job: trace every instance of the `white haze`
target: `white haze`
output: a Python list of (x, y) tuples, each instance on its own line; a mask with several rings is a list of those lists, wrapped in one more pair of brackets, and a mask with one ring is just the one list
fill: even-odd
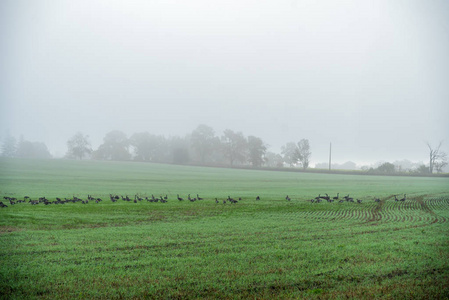
[(388, 1), (307, 1), (281, 0), (273, 1), (249, 0), (133, 1), (3, 0), (0, 5), (1, 87), (0, 138), (11, 135), (45, 143), (53, 154), (63, 156), (66, 150), (66, 141), (78, 131), (89, 135), (94, 148), (98, 147), (107, 132), (117, 129), (129, 134), (146, 131), (167, 136), (183, 136), (202, 124), (210, 125), (219, 136), (226, 128), (261, 137), (275, 153), (286, 143), (306, 138), (310, 140), (313, 163), (328, 160), (329, 143), (332, 142), (334, 162), (370, 162), (402, 160), (426, 161), (428, 153), (426, 141), (436, 145), (442, 140), (446, 153), (449, 148), (449, 2), (408, 0)]

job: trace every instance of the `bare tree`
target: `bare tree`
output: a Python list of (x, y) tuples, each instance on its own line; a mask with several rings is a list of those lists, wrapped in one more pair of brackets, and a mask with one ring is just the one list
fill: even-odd
[(84, 136), (81, 132), (78, 132), (70, 139), (67, 142), (68, 151), (67, 152), (66, 157), (71, 158), (77, 158), (81, 160), (84, 156), (89, 154), (93, 151), (92, 150), (90, 146), (90, 142), (88, 140), (88, 135)]
[(439, 145), (435, 148), (432, 147), (429, 142), (426, 143), (429, 149), (429, 172), (432, 174), (435, 169), (438, 173), (442, 172), (442, 169), (448, 164), (447, 161), (447, 154), (444, 152), (440, 151), (440, 148), (442, 144), (442, 141), (440, 141)]

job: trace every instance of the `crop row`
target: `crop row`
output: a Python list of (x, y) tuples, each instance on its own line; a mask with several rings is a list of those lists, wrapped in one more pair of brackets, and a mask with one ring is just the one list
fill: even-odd
[(449, 207), (449, 199), (443, 197), (437, 198), (427, 199), (424, 204), (412, 199), (403, 202), (399, 201), (386, 201), (376, 204), (372, 203), (360, 205), (346, 206), (333, 210), (309, 210), (298, 212), (301, 217), (313, 219), (353, 220), (366, 221), (400, 222), (425, 223), (443, 223), (447, 221), (446, 217), (436, 214), (433, 210), (447, 210)]
[(433, 211), (441, 211), (448, 210), (449, 208), (449, 197), (432, 197), (430, 198), (425, 198), (423, 201), (427, 207)]

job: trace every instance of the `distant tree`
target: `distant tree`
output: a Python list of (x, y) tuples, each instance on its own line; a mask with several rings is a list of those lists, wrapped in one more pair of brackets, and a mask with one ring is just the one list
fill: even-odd
[(131, 136), (129, 140), (130, 144), (134, 147), (135, 155), (134, 159), (140, 161), (151, 161), (151, 151), (152, 147), (151, 142), (151, 137), (149, 133), (147, 132), (143, 132), (139, 133), (135, 133)]
[(423, 163), (416, 163), (406, 159), (402, 159), (404, 160), (398, 160), (392, 163), (396, 166), (398, 172), (409, 172), (414, 169), (418, 168)]
[(152, 134), (145, 132), (133, 134), (130, 139), (130, 144), (134, 147), (135, 153), (134, 159), (140, 161), (165, 162), (167, 161), (168, 153), (167, 155), (168, 148), (167, 141), (165, 137)]
[(80, 132), (78, 132), (71, 138), (67, 141), (67, 144), (68, 150), (65, 157), (70, 158), (76, 158), (81, 160), (84, 157), (92, 153), (92, 151), (90, 143), (88, 140), (88, 136), (84, 135)]
[(1, 156), (6, 157), (15, 157), (17, 153), (17, 149), (16, 140), (13, 136), (7, 136), (4, 141), (2, 145), (2, 149)]
[[(357, 164), (351, 161), (347, 161), (347, 162), (341, 164), (337, 163), (332, 163), (331, 169), (334, 170), (356, 170), (357, 168)], [(316, 169), (328, 169), (329, 165), (329, 163), (327, 162), (323, 162), (319, 163), (316, 163), (315, 166)], [(365, 166), (365, 170), (367, 170), (370, 168), (366, 167)]]
[(415, 173), (424, 175), (426, 174), (430, 174), (429, 170), (429, 166), (428, 168), (427, 166), (423, 164), (423, 165), (418, 166), (414, 172)]
[(434, 164), (434, 167), (437, 173), (443, 173), (443, 169), (448, 165), (447, 161), (447, 157), (446, 153), (443, 153), (444, 155), (440, 161), (436, 161)]
[(308, 168), (309, 166), (311, 153), (310, 150), (310, 145), (308, 140), (306, 139), (301, 139), (298, 143), (297, 152), (298, 158), (301, 163), (304, 170)]
[(93, 157), (97, 159), (112, 160), (128, 160), (132, 157), (129, 152), (129, 141), (125, 133), (120, 131), (116, 130), (107, 133), (103, 140), (103, 144), (100, 145), (98, 149), (94, 153)]
[(374, 170), (374, 173), (387, 174), (394, 174), (395, 172), (395, 165), (391, 163), (387, 162), (386, 162), (382, 164)]
[(173, 162), (176, 164), (184, 164), (188, 162), (189, 160), (189, 158), (188, 149), (184, 148), (177, 148), (173, 149)]
[(447, 155), (446, 153), (441, 151), (440, 148), (442, 144), (442, 140), (437, 147), (433, 148), (428, 142), (426, 143), (429, 149), (429, 172), (432, 174), (435, 169), (438, 173), (442, 172), (442, 169), (448, 164), (447, 161)]
[(298, 147), (297, 146), (294, 142), (288, 142), (287, 144), (281, 147), (281, 152), (283, 156), (283, 160), (291, 167), (292, 167), (298, 163), (299, 159)]
[(169, 142), (164, 136), (160, 135), (151, 135), (150, 143), (154, 146), (151, 149), (151, 161), (156, 162), (167, 162), (171, 161), (170, 153), (170, 149)]
[(188, 163), (190, 159), (189, 150), (189, 143), (190, 143), (188, 138), (174, 137), (173, 137), (168, 140), (169, 147), (170, 149), (169, 151), (172, 155), (172, 162), (176, 164), (184, 164)]
[(283, 157), (279, 154), (272, 152), (267, 152), (266, 155), (266, 164), (270, 167), (280, 168), (284, 166), (284, 161)]
[(239, 162), (244, 163), (246, 159), (247, 142), (245, 138), (241, 132), (235, 132), (229, 129), (226, 129), (223, 134), (221, 138), (223, 152), (224, 156), (228, 159), (231, 166), (233, 166), (235, 162)]
[(247, 145), (248, 143), (248, 159), (250, 163), (251, 163), (253, 167), (260, 167), (265, 161), (265, 157), (266, 149), (267, 149), (263, 142), (260, 138), (254, 136), (250, 136), (249, 135)]
[(200, 158), (201, 163), (205, 163), (208, 156), (210, 156), (217, 142), (217, 137), (216, 139), (214, 130), (210, 127), (202, 124), (197, 127), (192, 133), (190, 137), (193, 149), (194, 149)]
[(50, 158), (52, 157), (47, 147), (44, 143), (40, 142), (32, 142), (21, 139), (22, 140), (18, 143), (17, 152), (17, 157), (26, 158), (41, 158), (45, 159)]

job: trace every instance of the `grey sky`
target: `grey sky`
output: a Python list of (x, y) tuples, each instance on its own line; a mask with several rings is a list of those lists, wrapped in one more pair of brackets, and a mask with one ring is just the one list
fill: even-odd
[(66, 140), (78, 131), (88, 134), (94, 147), (98, 146), (107, 132), (116, 128), (128, 134), (145, 131), (157, 134), (182, 136), (203, 123), (213, 127), (219, 136), (226, 128), (261, 137), (277, 153), (286, 142), (309, 138), (312, 149), (312, 162), (327, 161), (329, 142), (333, 143), (333, 155), (336, 162), (351, 160), (357, 162), (392, 161), (402, 159), (427, 161), (426, 141), (436, 144), (444, 139), (443, 149), (449, 152), (449, 1), (302, 1), (298, 0), (256, 1), (229, 0), (223, 1), (192, 0), (188, 1), (71, 1), (61, 0), (35, 1), (7, 0), (0, 3), (2, 74), (0, 136), (23, 134), (27, 140), (45, 142), (53, 153), (63, 155), (66, 150)]

